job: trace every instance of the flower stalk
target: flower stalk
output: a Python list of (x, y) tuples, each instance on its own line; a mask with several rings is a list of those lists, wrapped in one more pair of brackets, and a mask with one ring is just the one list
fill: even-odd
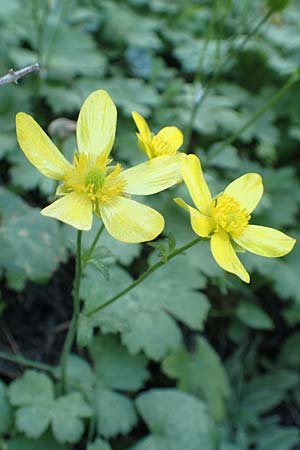
[(74, 281), (73, 300), (73, 315), (72, 319), (65, 341), (62, 352), (61, 359), (61, 375), (62, 389), (65, 393), (66, 389), (66, 382), (67, 360), (71, 350), (76, 334), (80, 310), (80, 288), (82, 273), (82, 231), (79, 230), (77, 233), (77, 245), (76, 268), (75, 277)]

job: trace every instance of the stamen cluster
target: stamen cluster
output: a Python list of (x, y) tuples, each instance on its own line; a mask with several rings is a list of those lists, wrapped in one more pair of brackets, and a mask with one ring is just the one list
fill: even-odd
[(212, 214), (216, 224), (216, 233), (222, 229), (230, 234), (234, 237), (240, 236), (247, 226), (251, 217), (245, 208), (241, 208), (241, 206), (239, 202), (233, 198), (224, 193), (218, 196), (218, 197), (214, 202), (212, 208), (213, 209)]

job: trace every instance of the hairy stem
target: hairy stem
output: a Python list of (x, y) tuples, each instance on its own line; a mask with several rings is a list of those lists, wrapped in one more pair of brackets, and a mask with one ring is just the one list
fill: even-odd
[(85, 316), (90, 316), (101, 310), (105, 308), (119, 299), (129, 292), (133, 289), (140, 284), (154, 272), (158, 269), (176, 256), (182, 253), (186, 250), (192, 247), (203, 239), (199, 237), (182, 246), (168, 254), (166, 258), (160, 260), (151, 266), (134, 281), (134, 282), (104, 303), (93, 309), (85, 313)]

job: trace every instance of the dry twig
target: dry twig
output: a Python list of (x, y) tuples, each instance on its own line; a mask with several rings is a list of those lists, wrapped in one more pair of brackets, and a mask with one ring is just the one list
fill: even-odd
[(35, 63), (31, 65), (19, 70), (15, 71), (12, 69), (9, 70), (7, 74), (1, 77), (0, 78), (0, 86), (6, 84), (13, 83), (17, 84), (18, 80), (26, 75), (31, 73), (33, 72), (37, 72), (41, 69), (38, 63)]

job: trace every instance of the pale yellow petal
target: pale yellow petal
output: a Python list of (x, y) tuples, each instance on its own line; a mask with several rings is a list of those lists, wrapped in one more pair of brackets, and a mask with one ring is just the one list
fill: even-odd
[(220, 267), (225, 270), (238, 276), (243, 282), (249, 283), (251, 278), (238, 258), (235, 252), (231, 243), (229, 235), (225, 231), (221, 231), (214, 234), (211, 239), (211, 250), (214, 258)]
[(61, 221), (70, 225), (80, 230), (87, 230), (91, 229), (92, 223), (92, 204), (89, 198), (86, 194), (72, 192), (57, 200), (42, 210), (41, 214)]
[(156, 238), (162, 231), (164, 227), (164, 220), (163, 216), (153, 209), (147, 206), (124, 197), (118, 197), (110, 204), (100, 206), (100, 214), (107, 231), (117, 240), (127, 243), (137, 243), (150, 241)]
[(177, 204), (190, 213), (191, 226), (194, 232), (201, 237), (207, 237), (213, 230), (215, 226), (214, 220), (210, 217), (206, 216), (202, 214), (196, 209), (190, 206), (186, 203), (180, 198), (175, 198), (174, 200)]
[(250, 213), (255, 209), (261, 198), (263, 193), (263, 186), (262, 179), (260, 175), (255, 173), (248, 173), (240, 177), (235, 180), (227, 186), (224, 192), (229, 196), (235, 198), (240, 204), (244, 208)]
[(149, 141), (151, 140), (151, 132), (147, 123), (145, 119), (138, 113), (134, 111), (133, 113), (132, 111), (132, 116), (140, 135), (140, 139), (142, 140)]
[(125, 192), (129, 194), (140, 195), (150, 195), (166, 189), (183, 180), (180, 171), (180, 162), (184, 156), (180, 154), (172, 156), (163, 156), (155, 158), (123, 171), (118, 177), (126, 183)]
[(24, 153), (30, 162), (44, 175), (50, 178), (58, 180), (63, 179), (65, 172), (71, 169), (71, 164), (69, 163), (34, 119), (26, 113), (21, 112), (16, 115), (16, 131), (19, 144)]
[(280, 257), (285, 255), (293, 249), (296, 240), (277, 230), (272, 228), (254, 225), (249, 225), (239, 237), (234, 239), (241, 247), (255, 254), (267, 257)]
[(90, 154), (97, 156), (101, 154), (108, 156), (114, 143), (117, 117), (117, 111), (114, 103), (106, 91), (98, 90), (88, 96), (81, 108), (77, 124), (77, 142), (79, 152)]
[(157, 135), (160, 138), (165, 142), (166, 142), (171, 146), (174, 151), (176, 151), (182, 146), (183, 142), (183, 134), (179, 128), (172, 126), (170, 127), (166, 127), (160, 130)]
[(195, 155), (187, 155), (183, 160), (181, 164), (181, 170), (184, 181), (186, 184), (190, 194), (196, 207), (203, 213), (209, 215), (212, 201), (211, 194), (208, 187), (203, 174), (201, 164), (199, 158)]

